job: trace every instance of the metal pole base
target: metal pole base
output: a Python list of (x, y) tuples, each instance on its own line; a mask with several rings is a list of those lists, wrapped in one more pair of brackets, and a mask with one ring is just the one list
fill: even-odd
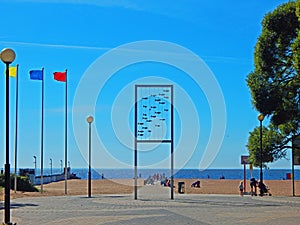
[(88, 197), (91, 198), (91, 172), (88, 172)]
[(5, 224), (10, 224), (10, 192), (10, 164), (5, 164), (5, 196), (4, 201), (5, 199), (4, 206), (5, 211), (4, 214), (4, 218)]

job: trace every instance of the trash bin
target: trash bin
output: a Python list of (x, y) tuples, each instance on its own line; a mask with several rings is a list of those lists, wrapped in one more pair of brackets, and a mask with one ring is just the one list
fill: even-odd
[(183, 182), (178, 182), (178, 193), (183, 194), (185, 191), (185, 183)]

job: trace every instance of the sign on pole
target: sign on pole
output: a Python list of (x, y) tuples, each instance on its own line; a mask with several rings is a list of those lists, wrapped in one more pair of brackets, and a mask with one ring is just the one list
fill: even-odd
[(242, 154), (241, 159), (241, 164), (250, 164), (249, 161), (249, 156), (243, 156)]
[(300, 165), (300, 135), (296, 135), (298, 136), (293, 137), (292, 142), (292, 188), (293, 196), (295, 196), (295, 179), (294, 181), (295, 173), (294, 166), (296, 165)]
[(249, 164), (249, 160), (248, 162), (249, 156), (246, 156), (242, 155), (241, 158), (241, 164), (244, 165), (244, 180), (243, 184), (244, 188), (244, 192), (246, 192), (246, 164)]
[(293, 147), (293, 159), (294, 165), (300, 165), (300, 135), (299, 135), (294, 138)]

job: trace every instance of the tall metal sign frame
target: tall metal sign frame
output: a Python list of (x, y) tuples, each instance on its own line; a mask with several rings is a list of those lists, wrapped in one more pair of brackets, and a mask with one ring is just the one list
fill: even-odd
[(174, 98), (173, 89), (173, 85), (150, 84), (150, 85), (144, 84), (135, 85), (135, 92), (134, 137), (134, 199), (138, 199), (137, 189), (138, 185), (137, 178), (137, 164), (138, 159), (137, 155), (138, 149), (138, 144), (160, 143), (165, 144), (170, 144), (171, 160), (170, 168), (171, 178), (170, 186), (171, 188), (171, 199), (174, 199), (174, 128), (174, 123), (173, 102)]

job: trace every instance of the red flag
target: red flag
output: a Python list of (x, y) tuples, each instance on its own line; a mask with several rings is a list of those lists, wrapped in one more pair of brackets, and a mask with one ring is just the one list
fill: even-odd
[(54, 79), (58, 81), (65, 82), (66, 82), (66, 78), (67, 72), (56, 72), (52, 73), (54, 74)]

